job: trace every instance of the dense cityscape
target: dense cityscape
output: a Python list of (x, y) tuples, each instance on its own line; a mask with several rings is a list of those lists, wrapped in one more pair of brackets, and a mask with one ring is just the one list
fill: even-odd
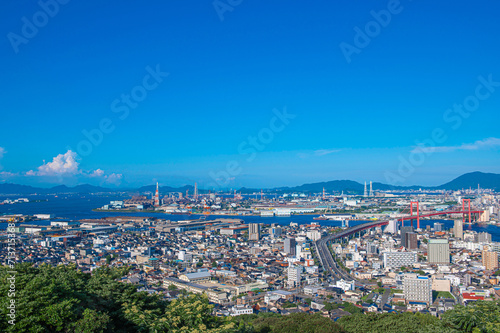
[(21, 333), (500, 333), (500, 92), (499, 2), (385, 0), (381, 1), (255, 1), (233, 0), (189, 1), (96, 1), (38, 0), (1, 2), (0, 89), (0, 332)]
[[(471, 230), (472, 226), (496, 225), (499, 221), (499, 195), (492, 190), (426, 191), (405, 194), (377, 191), (367, 187), (362, 195), (323, 192), (314, 194), (296, 193), (277, 195), (257, 193), (244, 196), (238, 193), (198, 193), (196, 186), (193, 194), (177, 193), (146, 193), (121, 200), (114, 200), (96, 210), (102, 212), (115, 211), (113, 215), (97, 219), (67, 219), (44, 213), (30, 215), (12, 214), (0, 216), (9, 226), (1, 233), (2, 261), (6, 263), (29, 263), (35, 267), (45, 265), (73, 265), (83, 273), (90, 273), (102, 267), (130, 267), (129, 272), (119, 281), (170, 301), (188, 294), (204, 294), (214, 306), (212, 316), (235, 316), (266, 313), (285, 315), (300, 313), (318, 314), (333, 321), (357, 313), (386, 313), (419, 312), (438, 317), (458, 305), (467, 305), (478, 300), (492, 301), (500, 298), (498, 256), (500, 244), (490, 233)], [(29, 198), (4, 199), (3, 205), (29, 204)], [(289, 224), (265, 222), (271, 216), (293, 220)], [(140, 210), (156, 212), (153, 217), (136, 216)], [(244, 222), (244, 216), (258, 217), (261, 222)], [(301, 223), (292, 222), (300, 216)]]

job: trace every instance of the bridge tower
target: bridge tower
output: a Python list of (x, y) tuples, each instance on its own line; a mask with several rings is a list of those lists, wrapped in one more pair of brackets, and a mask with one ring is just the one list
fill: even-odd
[(473, 224), (472, 223), (471, 218), (471, 204), (470, 199), (462, 199), (462, 204), (463, 220), (463, 224), (465, 224), (465, 203), (467, 200), (468, 206), (468, 211), (469, 221), (469, 225)]
[[(419, 206), (419, 202), (417, 201), (414, 201), (410, 202), (410, 216), (413, 216), (413, 210), (414, 204), (416, 204), (417, 222), (417, 229), (420, 229), (420, 216), (419, 211), (420, 213)], [(411, 226), (413, 226), (413, 218), (411, 221)]]

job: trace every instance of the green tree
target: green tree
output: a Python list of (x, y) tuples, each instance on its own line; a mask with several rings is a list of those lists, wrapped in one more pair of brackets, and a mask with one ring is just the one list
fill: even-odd
[(296, 314), (292, 314), (285, 316), (278, 316), (274, 315), (268, 316), (258, 317), (251, 322), (255, 333), (273, 332), (271, 333), (332, 333), (343, 332), (343, 330), (335, 323), (328, 318), (325, 318), (318, 314), (313, 315), (304, 313), (298, 313)]
[(433, 316), (419, 313), (401, 313), (403, 314), (386, 313), (380, 314), (368, 313), (342, 317), (337, 322), (346, 332), (353, 333), (377, 333), (381, 332), (388, 333), (399, 333), (403, 332), (408, 333), (419, 332), (424, 327), (433, 324), (439, 323), (439, 319)]
[(445, 312), (442, 317), (443, 324), (463, 332), (500, 332), (500, 302), (494, 302), (478, 301), (466, 306), (458, 305), (452, 310)]
[[(19, 264), (14, 268), (17, 272), (15, 284), (16, 288), (16, 320), (15, 325), (8, 324), (7, 310), (9, 283), (0, 283), (0, 332), (79, 332), (84, 333), (104, 332), (239, 332), (239, 326), (230, 319), (222, 319), (211, 315), (212, 307), (205, 296), (190, 296), (168, 303), (157, 296), (142, 292), (137, 292), (136, 286), (118, 281), (127, 273), (128, 268), (111, 268), (107, 266), (94, 270), (92, 274), (82, 273), (73, 265), (62, 265), (55, 267), (46, 264), (36, 268), (26, 264)], [(3, 266), (0, 269), (0, 278), (5, 282), (10, 275), (7, 268)], [(241, 333), (249, 328), (243, 327)]]

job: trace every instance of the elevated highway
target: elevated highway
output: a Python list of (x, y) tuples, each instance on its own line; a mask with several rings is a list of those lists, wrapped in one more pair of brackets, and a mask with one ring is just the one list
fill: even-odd
[[(356, 280), (358, 285), (365, 285), (366, 283), (358, 280), (340, 268), (333, 258), (333, 257), (328, 247), (328, 243), (334, 240), (346, 237), (359, 232), (376, 227), (388, 225), (390, 219), (385, 219), (383, 220), (366, 222), (346, 229), (337, 233), (328, 235), (319, 239), (315, 243), (316, 250), (322, 267), (325, 272), (331, 273), (335, 279)], [(484, 212), (480, 210), (471, 210), (470, 208), (467, 210), (454, 210), (426, 213), (421, 215), (417, 210), (417, 215), (410, 215), (396, 218), (398, 221), (411, 220), (415, 220), (424, 217), (428, 217), (453, 214), (468, 214), (470, 218), (471, 214), (481, 214)]]

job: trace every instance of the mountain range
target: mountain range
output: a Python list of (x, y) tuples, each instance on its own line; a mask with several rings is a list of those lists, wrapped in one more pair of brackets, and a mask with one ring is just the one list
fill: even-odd
[[(500, 174), (477, 172), (472, 172), (460, 176), (447, 183), (437, 186), (398, 186), (375, 182), (372, 185), (374, 190), (392, 190), (399, 191), (424, 189), (433, 190), (456, 190), (481, 187), (500, 191)], [(157, 189), (155, 185), (149, 185), (134, 189), (114, 189), (86, 184), (69, 187), (65, 185), (60, 185), (49, 188), (44, 188), (8, 183), (2, 183), (0, 186), (0, 194), (17, 194), (24, 195), (31, 194), (86, 193), (112, 193), (123, 192), (136, 193), (153, 192)], [(327, 192), (340, 192), (361, 194), (364, 190), (364, 184), (350, 180), (335, 180), (331, 181), (313, 183), (292, 187), (282, 187), (265, 189), (264, 192), (292, 192), (319, 193), (323, 191), (323, 187)], [(180, 187), (160, 186), (160, 193), (179, 192), (184, 193), (188, 190), (190, 194), (194, 192), (194, 187), (190, 185)], [(260, 192), (262, 189), (241, 188), (237, 192), (246, 193), (253, 193)], [(208, 191), (200, 189), (198, 193), (204, 193)]]

